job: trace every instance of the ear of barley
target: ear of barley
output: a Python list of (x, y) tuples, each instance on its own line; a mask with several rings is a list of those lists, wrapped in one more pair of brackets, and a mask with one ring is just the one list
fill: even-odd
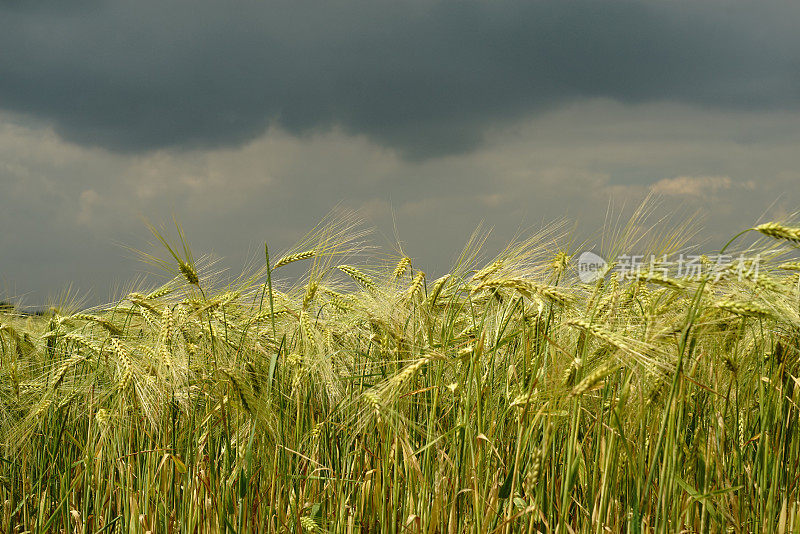
[(571, 260), (571, 256), (564, 251), (560, 251), (555, 254), (549, 263), (549, 267), (558, 272), (562, 272), (566, 270)]
[(102, 428), (106, 428), (110, 420), (110, 416), (107, 410), (102, 408), (97, 411), (95, 415), (95, 419)]
[(172, 360), (170, 347), (166, 344), (161, 344), (158, 350), (158, 354), (161, 361), (168, 369), (175, 368)]
[(256, 321), (261, 321), (270, 319), (273, 317), (277, 318), (286, 316), (289, 312), (285, 310), (275, 310), (274, 312), (266, 311), (262, 312), (256, 316)]
[(315, 339), (313, 330), (309, 316), (306, 310), (303, 310), (300, 315), (300, 323), (301, 331), (303, 336), (304, 344), (305, 349), (312, 349), (316, 346)]
[(222, 373), (228, 378), (236, 395), (243, 407), (250, 415), (254, 415), (255, 411), (255, 399), (246, 382), (240, 379), (233, 370), (221, 369)]
[(253, 392), (257, 395), (261, 392), (261, 381), (258, 373), (253, 362), (248, 360), (245, 364), (245, 369), (249, 377), (252, 387)]
[(211, 314), (227, 329), (233, 331), (239, 330), (242, 328), (232, 320), (231, 315), (224, 313), (220, 310), (216, 310)]
[(316, 424), (313, 428), (310, 433), (313, 439), (317, 439), (320, 435), (321, 431), (325, 424), (325, 421), (320, 421), (320, 422)]
[(441, 277), (434, 282), (428, 300), (431, 306), (433, 306), (441, 293), (445, 285), (451, 277), (451, 273)]
[(604, 379), (619, 369), (621, 367), (612, 363), (607, 365), (604, 365), (595, 370), (578, 383), (573, 389), (570, 394), (571, 397), (577, 397), (600, 386)]
[(518, 406), (522, 408), (530, 402), (536, 401), (538, 394), (538, 389), (533, 389), (532, 391), (524, 392), (520, 394), (514, 398), (510, 405), (512, 407)]
[(372, 390), (368, 390), (362, 394), (362, 395), (369, 405), (374, 412), (376, 416), (380, 419), (382, 405), (377, 395)]
[(472, 282), (480, 282), (493, 274), (499, 270), (505, 264), (505, 259), (498, 259), (498, 260), (478, 271), (472, 278)]
[(343, 311), (347, 311), (353, 309), (354, 305), (353, 301), (350, 297), (328, 289), (323, 290), (327, 296), (327, 301), (335, 307)]
[(227, 291), (218, 297), (219, 306), (225, 306), (235, 301), (241, 297), (241, 291)]
[(307, 286), (305, 294), (303, 300), (303, 309), (308, 309), (308, 308), (313, 300), (319, 286), (319, 281), (311, 281)]
[(785, 270), (796, 271), (800, 271), (800, 262), (788, 262), (782, 264), (777, 267), (780, 269)]
[(411, 264), (411, 259), (408, 257), (403, 257), (399, 261), (392, 274), (392, 278), (397, 279), (403, 276), (406, 270)]
[(155, 314), (161, 315), (154, 303), (149, 301), (145, 296), (138, 293), (130, 293), (126, 298), (132, 302), (132, 303), (141, 308), (146, 309)]
[(582, 360), (579, 358), (575, 358), (567, 368), (564, 375), (563, 382), (564, 386), (573, 386), (577, 373), (580, 369), (582, 365)]
[(321, 528), (314, 519), (310, 516), (301, 516), (300, 519), (300, 524), (303, 529), (309, 532), (317, 532), (321, 530)]
[(62, 363), (57, 372), (55, 373), (54, 378), (53, 390), (57, 389), (63, 380), (67, 372), (73, 367), (77, 365), (83, 361), (85, 361), (86, 357), (82, 355), (73, 355)]
[(82, 347), (90, 350), (93, 352), (99, 352), (99, 349), (87, 338), (82, 335), (75, 333), (69, 333), (64, 336), (65, 340), (71, 341), (78, 345)]
[(537, 294), (559, 304), (564, 304), (570, 301), (570, 295), (551, 286), (537, 283), (527, 280), (516, 278), (509, 278), (484, 282), (477, 286), (478, 289), (487, 288), (503, 287), (512, 289), (526, 297), (531, 298), (535, 294)]
[(346, 274), (352, 279), (359, 283), (370, 291), (374, 291), (376, 288), (375, 284), (373, 280), (357, 269), (351, 266), (347, 265), (340, 265), (336, 267)]
[(419, 270), (414, 277), (407, 291), (408, 298), (412, 298), (419, 293), (423, 285), (425, 278), (425, 273)]
[(745, 443), (745, 414), (743, 410), (740, 410), (738, 416), (738, 442), (740, 453), (743, 451)]
[(299, 261), (310, 258), (315, 256), (316, 252), (315, 250), (308, 250), (301, 252), (284, 256), (277, 261), (272, 268), (273, 270), (286, 265)]
[[(461, 331), (455, 338), (465, 338), (475, 337), (478, 330), (477, 326), (473, 324), (468, 326)], [(461, 351), (458, 352), (461, 353)]]
[(165, 296), (172, 292), (174, 288), (170, 286), (165, 286), (158, 289), (147, 295), (144, 299), (149, 300), (155, 300)]
[(752, 302), (729, 299), (721, 299), (715, 303), (715, 307), (733, 314), (742, 316), (762, 318), (766, 318), (772, 316), (771, 312)]
[(763, 224), (754, 227), (755, 230), (763, 234), (776, 239), (788, 240), (796, 243), (800, 242), (800, 228), (794, 227), (788, 227), (775, 222), (771, 222)]
[(97, 324), (106, 330), (110, 333), (118, 336), (120, 332), (119, 328), (114, 325), (109, 321), (98, 316), (90, 314), (84, 313), (77, 313), (72, 315), (67, 319), (72, 320), (80, 320), (90, 322)]
[(638, 273), (637, 278), (642, 281), (659, 285), (676, 290), (680, 290), (685, 288), (685, 284), (677, 280), (670, 278), (659, 272)]
[(187, 322), (188, 316), (188, 311), (185, 305), (179, 303), (175, 308), (173, 315), (175, 324), (179, 327)]
[(164, 344), (168, 344), (171, 340), (174, 327), (174, 319), (172, 311), (169, 306), (165, 306), (162, 315), (162, 319), (161, 330), (159, 336), (160, 342)]
[(160, 325), (158, 321), (152, 311), (145, 307), (138, 310), (141, 315), (144, 319), (150, 329), (154, 331), (160, 331)]
[(35, 410), (33, 412), (35, 417), (39, 416), (46, 412), (52, 405), (53, 403), (51, 399), (42, 399), (37, 405)]
[(185, 261), (179, 259), (178, 261), (179, 269), (182, 274), (189, 284), (199, 286), (199, 277), (195, 267), (191, 264)]
[(158, 351), (159, 357), (164, 364), (169, 368), (173, 367), (171, 352), (171, 343), (174, 326), (174, 315), (171, 308), (169, 306), (165, 306), (162, 316), (161, 330), (159, 334), (159, 344)]
[(658, 402), (667, 386), (668, 381), (667, 377), (661, 374), (658, 374), (652, 384), (647, 396), (647, 400), (645, 406), (649, 408)]
[(525, 479), (525, 490), (528, 495), (531, 495), (535, 491), (540, 478), (543, 459), (543, 452), (542, 447), (536, 447), (533, 453), (533, 456), (531, 460), (531, 465)]
[(397, 387), (412, 379), (415, 374), (426, 364), (431, 360), (431, 357), (425, 356), (406, 366), (391, 380), (392, 386)]
[(728, 370), (735, 376), (738, 372), (738, 367), (735, 361), (728, 355), (724, 355), (722, 358), (723, 363)]
[(132, 376), (132, 368), (131, 361), (126, 351), (120, 342), (115, 338), (111, 338), (110, 343), (112, 350), (116, 357), (120, 373), (120, 378), (118, 384), (118, 388), (121, 390), (125, 390), (130, 383)]
[(626, 341), (615, 334), (607, 331), (601, 328), (600, 327), (582, 319), (570, 319), (563, 322), (563, 326), (574, 326), (580, 328), (589, 332), (596, 337), (605, 341), (619, 349), (625, 351), (632, 351), (632, 348)]
[(745, 276), (759, 287), (775, 292), (781, 293), (784, 288), (781, 282), (765, 273), (763, 273), (757, 276), (752, 273), (750, 273)]

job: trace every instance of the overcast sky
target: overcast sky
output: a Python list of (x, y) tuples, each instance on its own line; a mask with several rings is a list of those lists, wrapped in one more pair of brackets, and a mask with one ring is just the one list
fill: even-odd
[(269, 242), (275, 251), (290, 245), (337, 204), (358, 209), (381, 233), (393, 238), (392, 212), (405, 249), (425, 271), (443, 272), (480, 220), (495, 228), (493, 244), (513, 236), (516, 231), (568, 216), (587, 234), (602, 222), (609, 205), (633, 205), (650, 192), (660, 196), (663, 211), (675, 207), (705, 213), (703, 236), (716, 241), (760, 220), (787, 217), (800, 203), (800, 2), (771, 0), (382, 1), (209, 1), (0, 0), (0, 295), (38, 306), (70, 284), (93, 303), (110, 298), (115, 289), (146, 269), (125, 246), (150, 250), (144, 217), (157, 224), (180, 220), (196, 255), (216, 254), (234, 271)]

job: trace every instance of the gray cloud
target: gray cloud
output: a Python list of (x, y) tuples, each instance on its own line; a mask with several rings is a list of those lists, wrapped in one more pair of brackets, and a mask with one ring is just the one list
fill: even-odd
[(293, 135), (306, 136), (335, 126), (350, 134), (362, 135), (411, 159), (465, 152), (481, 145), (488, 129), (572, 101), (600, 96), (628, 103), (665, 100), (730, 109), (794, 109), (800, 99), (800, 41), (793, 25), (800, 15), (800, 4), (787, 1), (713, 1), (705, 2), (608, 0), (483, 2), (352, 0), (337, 2), (285, 1), (228, 3), (205, 0), (131, 2), (91, 0), (73, 2), (1, 0), (0, 5), (0, 108), (33, 116), (54, 125), (55, 131), (67, 141), (123, 152), (140, 152), (167, 147), (190, 148), (237, 146), (253, 140), (275, 124)]
[[(249, 257), (261, 262), (264, 240), (275, 253), (292, 244), (338, 203), (360, 210), (391, 241), (393, 231), (392, 211), (407, 253), (432, 277), (446, 270), (476, 225), (483, 220), (495, 229), (488, 251), (499, 249), (521, 227), (536, 227), (564, 217), (579, 220), (576, 239), (595, 238), (612, 200), (615, 212), (624, 204), (631, 208), (652, 190), (664, 196), (658, 218), (674, 209), (700, 210), (707, 218), (697, 239), (713, 248), (759, 220), (783, 220), (800, 205), (799, 113), (712, 110), (673, 104), (624, 105), (597, 99), (526, 117), (512, 126), (490, 130), (481, 148), (456, 156), (407, 161), (363, 136), (352, 136), (338, 130), (310, 134), (300, 139), (274, 127), (245, 146), (236, 148), (121, 154), (66, 143), (46, 127), (28, 125), (0, 113), (0, 227), (11, 231), (0, 232), (0, 298), (23, 296), (28, 304), (39, 305), (70, 283), (80, 292), (91, 291), (92, 303), (112, 299), (115, 285), (136, 279), (147, 267), (121, 244), (163, 255), (150, 237), (139, 215), (169, 226), (173, 213), (184, 227), (195, 255), (218, 254), (232, 275), (239, 273)], [(373, 243), (387, 243), (380, 235)]]

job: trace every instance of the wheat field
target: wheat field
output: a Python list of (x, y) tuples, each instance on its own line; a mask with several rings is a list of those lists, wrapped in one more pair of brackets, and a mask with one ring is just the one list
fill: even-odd
[[(561, 224), (515, 240), (494, 258), (481, 255), (484, 234), (476, 233), (445, 277), (428, 278), (411, 257), (374, 250), (364, 229), (350, 216), (326, 219), (286, 253), (270, 259), (268, 248), (257, 267), (224, 285), (206, 260), (195, 260), (181, 231), (174, 242), (157, 230), (165, 255), (145, 258), (175, 275), (160, 287), (136, 287), (108, 305), (81, 310), (67, 300), (35, 315), (7, 306), (0, 310), (0, 495), (3, 532), (133, 533), (324, 532), (444, 533), (449, 532), (663, 532), (800, 532), (800, 432), (797, 425), (800, 396), (800, 264), (792, 258), (800, 241), (800, 228), (773, 222), (748, 229), (725, 247), (732, 260), (721, 267), (708, 256), (699, 257), (700, 276), (679, 276), (649, 268), (623, 277), (612, 261), (595, 281), (581, 282), (575, 265), (580, 251)], [(687, 229), (644, 227), (638, 219), (603, 234), (605, 257), (615, 258), (637, 247), (643, 255), (678, 254), (686, 243)]]

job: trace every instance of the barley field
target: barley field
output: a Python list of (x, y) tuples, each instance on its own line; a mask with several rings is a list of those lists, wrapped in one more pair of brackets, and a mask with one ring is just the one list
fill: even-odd
[[(797, 252), (800, 227), (769, 222), (749, 229), (726, 245), (727, 264), (700, 255), (693, 276), (650, 268), (624, 274), (611, 259), (598, 279), (582, 283), (576, 264), (581, 251), (561, 224), (515, 239), (496, 257), (483, 258), (484, 234), (476, 233), (445, 277), (429, 277), (411, 257), (370, 247), (370, 236), (351, 216), (327, 218), (290, 250), (271, 256), (268, 248), (256, 267), (223, 285), (208, 260), (194, 257), (181, 231), (175, 240), (156, 230), (165, 254), (146, 257), (175, 275), (160, 287), (135, 287), (107, 306), (81, 310), (66, 300), (39, 314), (26, 314), (8, 305), (0, 310), (0, 499), (2, 532), (136, 533), (319, 532), (343, 533), (552, 532), (562, 533), (649, 532), (800, 532), (800, 285)], [(635, 250), (647, 257), (679, 254), (688, 239), (687, 228), (646, 227), (635, 220), (604, 231), (602, 253), (609, 259)]]

